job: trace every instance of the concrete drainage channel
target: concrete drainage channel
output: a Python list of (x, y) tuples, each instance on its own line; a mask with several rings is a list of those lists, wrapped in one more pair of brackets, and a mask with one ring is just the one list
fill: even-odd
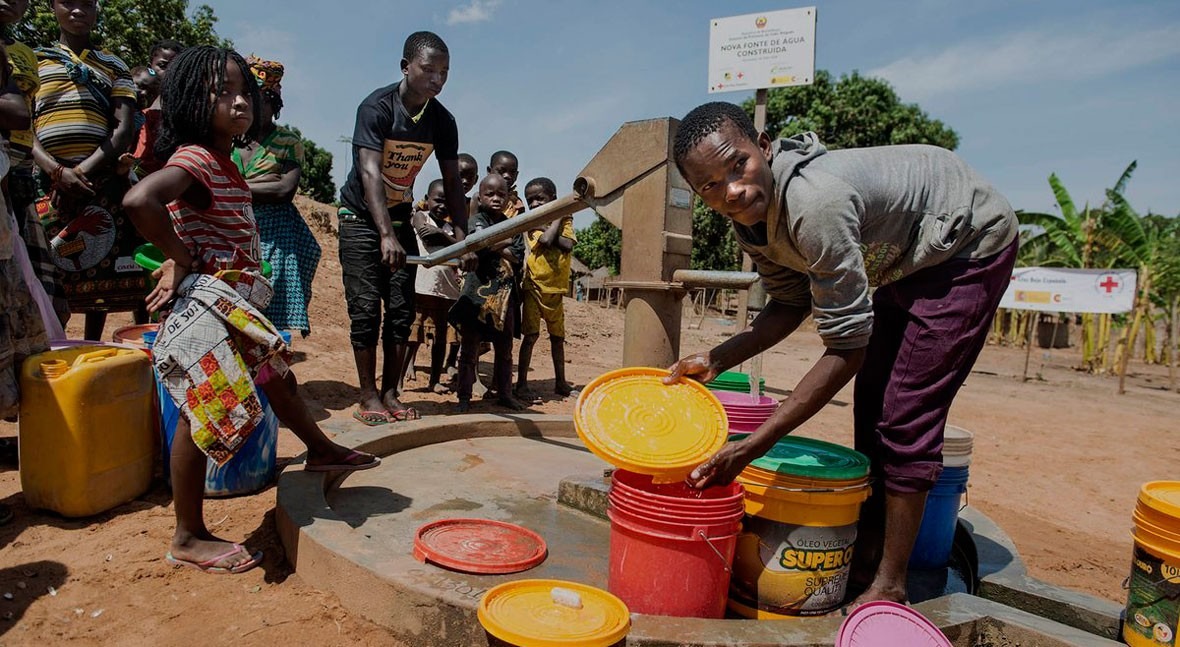
[[(608, 466), (582, 447), (569, 416), (519, 415), (468, 415), (431, 418), (386, 428), (347, 431), (361, 449), (383, 456), (383, 466), (338, 480), (292, 468), (281, 476), (278, 487), (277, 525), (290, 563), (308, 584), (337, 595), (344, 606), (389, 629), (392, 635), (414, 646), (486, 645), (475, 609), (484, 591), (506, 581), (530, 578), (566, 579), (606, 588), (609, 525), (600, 516), (606, 501), (606, 485), (600, 474)], [(926, 581), (910, 585), (934, 589), (933, 598), (914, 605), (960, 647), (1118, 645), (1120, 605), (1029, 578), (1011, 540), (985, 516), (970, 508), (962, 512), (956, 545), (960, 575), (927, 574)], [(547, 561), (527, 572), (503, 576), (468, 575), (417, 562), (411, 554), (415, 529), (428, 522), (457, 515), (518, 523), (541, 534), (550, 545)], [(831, 646), (841, 617), (817, 617), (783, 621), (713, 620), (636, 615), (628, 646), (720, 645)], [(972, 589), (976, 594), (940, 592)]]

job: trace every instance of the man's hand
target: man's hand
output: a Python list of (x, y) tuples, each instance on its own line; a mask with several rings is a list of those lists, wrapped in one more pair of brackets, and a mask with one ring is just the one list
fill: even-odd
[(405, 251), (395, 237), (391, 234), (381, 236), (380, 241), (380, 247), (382, 262), (389, 266), (391, 270), (396, 271), (405, 266), (406, 262), (406, 255)]
[(731, 483), (756, 456), (751, 454), (749, 441), (739, 441), (727, 443), (707, 461), (694, 469), (686, 480), (690, 486), (699, 489)]
[(171, 259), (166, 259), (161, 267), (152, 273), (153, 278), (157, 281), (156, 286), (146, 299), (148, 311), (157, 312), (172, 302), (176, 295), (176, 291), (181, 281), (189, 274), (189, 270), (179, 265)]
[(709, 352), (702, 352), (681, 359), (668, 369), (672, 373), (662, 381), (666, 384), (673, 384), (685, 378), (690, 378), (706, 384), (711, 381), (720, 373), (719, 368), (713, 363)]

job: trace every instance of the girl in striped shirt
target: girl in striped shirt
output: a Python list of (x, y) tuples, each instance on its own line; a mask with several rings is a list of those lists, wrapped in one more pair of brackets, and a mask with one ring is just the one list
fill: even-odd
[(254, 385), (262, 387), (277, 417), (307, 445), (306, 471), (348, 471), (376, 467), (380, 459), (334, 443), (326, 437), (296, 393), (296, 382), (286, 363), (289, 352), (271, 323), (261, 313), (272, 291), (259, 272), (259, 241), (250, 201), (250, 190), (230, 157), (234, 143), (250, 136), (258, 121), (259, 91), (242, 56), (230, 50), (206, 46), (186, 49), (172, 62), (163, 85), (163, 128), (157, 148), (158, 157), (169, 162), (135, 186), (123, 204), (139, 231), (168, 257), (154, 275), (158, 283), (147, 299), (150, 310), (168, 309), (153, 350), (158, 375), (181, 410), (171, 454), (171, 476), (177, 525), (167, 561), (212, 573), (240, 573), (261, 563), (262, 554), (213, 536), (204, 523), (202, 506), (207, 459), (223, 464), (240, 448), (262, 414)]

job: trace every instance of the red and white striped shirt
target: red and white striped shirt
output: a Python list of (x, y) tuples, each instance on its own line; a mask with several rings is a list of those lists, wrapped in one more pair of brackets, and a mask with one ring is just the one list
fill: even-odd
[(205, 264), (208, 272), (221, 269), (255, 269), (259, 267), (260, 251), (258, 231), (252, 208), (251, 191), (231, 158), (198, 145), (183, 145), (173, 154), (165, 166), (183, 169), (208, 190), (212, 200), (208, 208), (200, 209), (179, 198), (168, 206), (174, 229), (191, 254)]

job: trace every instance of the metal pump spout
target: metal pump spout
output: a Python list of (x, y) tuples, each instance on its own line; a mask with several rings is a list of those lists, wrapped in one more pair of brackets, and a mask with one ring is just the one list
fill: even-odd
[(427, 266), (446, 265), (457, 265), (457, 259), (467, 253), (482, 250), (493, 244), (530, 230), (545, 226), (551, 222), (578, 212), (593, 205), (593, 178), (579, 178), (575, 185), (575, 193), (569, 194), (554, 201), (493, 226), (467, 236), (464, 240), (424, 256), (407, 256), (407, 263)]
[(622, 230), (621, 272), (611, 285), (623, 288), (626, 305), (623, 366), (669, 366), (679, 355), (682, 302), (686, 289), (697, 287), (720, 287), (743, 288), (756, 281), (757, 274), (689, 270), (692, 247), (692, 192), (672, 161), (672, 145), (679, 122), (671, 117), (625, 123), (576, 177), (572, 193), (553, 202), (468, 236), (465, 240), (424, 256), (409, 256), (406, 262), (429, 266), (452, 264), (466, 253), (473, 252), (587, 208)]

